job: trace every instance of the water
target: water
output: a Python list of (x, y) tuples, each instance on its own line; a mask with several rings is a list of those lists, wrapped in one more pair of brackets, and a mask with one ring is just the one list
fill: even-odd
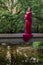
[[(3, 45), (0, 45), (0, 56), (1, 56), (0, 60), (2, 63), (4, 63), (4, 64), (0, 64), (0, 65), (43, 65), (43, 57), (42, 57), (43, 54), (42, 54), (37, 49), (34, 49), (31, 45), (12, 45), (12, 46), (10, 46), (9, 45), (7, 46), (7, 45), (4, 45), (4, 46)], [(1, 59), (3, 59), (4, 58), (4, 60), (7, 60), (3, 62), (3, 61), (1, 61)], [(39, 58), (41, 58), (40, 60)], [(5, 62), (7, 63), (5, 64)], [(7, 61), (7, 62), (6, 61)], [(41, 61), (42, 61), (42, 62)]]

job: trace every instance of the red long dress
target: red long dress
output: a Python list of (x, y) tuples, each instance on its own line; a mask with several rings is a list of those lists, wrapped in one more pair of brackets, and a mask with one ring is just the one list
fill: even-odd
[(23, 36), (23, 40), (27, 42), (27, 41), (31, 39), (33, 35), (32, 34), (32, 12), (30, 11), (31, 12), (26, 12), (24, 19), (25, 19), (25, 30)]

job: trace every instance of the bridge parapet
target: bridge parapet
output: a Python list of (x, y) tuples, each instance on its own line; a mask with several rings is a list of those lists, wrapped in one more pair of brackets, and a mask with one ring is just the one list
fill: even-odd
[(33, 38), (31, 39), (27, 42), (26, 43), (23, 39), (23, 33), (19, 33), (15, 34), (0, 34), (0, 44), (3, 43), (16, 44), (25, 44), (30, 42), (41, 41), (43, 42), (43, 33), (31, 33), (33, 34)]

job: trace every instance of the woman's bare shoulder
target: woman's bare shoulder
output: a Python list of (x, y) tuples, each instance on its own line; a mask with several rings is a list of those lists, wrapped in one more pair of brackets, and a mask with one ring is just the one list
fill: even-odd
[(32, 12), (26, 12), (27, 15)]

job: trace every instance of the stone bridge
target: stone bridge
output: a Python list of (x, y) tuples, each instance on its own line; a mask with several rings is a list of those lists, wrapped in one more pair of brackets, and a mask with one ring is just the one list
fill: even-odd
[(41, 41), (43, 42), (43, 33), (31, 33), (33, 34), (33, 38), (31, 39), (27, 42), (26, 43), (23, 39), (23, 33), (16, 33), (18, 34), (15, 33), (13, 34), (0, 34), (0, 44), (4, 43), (9, 44), (29, 44), (30, 42)]

